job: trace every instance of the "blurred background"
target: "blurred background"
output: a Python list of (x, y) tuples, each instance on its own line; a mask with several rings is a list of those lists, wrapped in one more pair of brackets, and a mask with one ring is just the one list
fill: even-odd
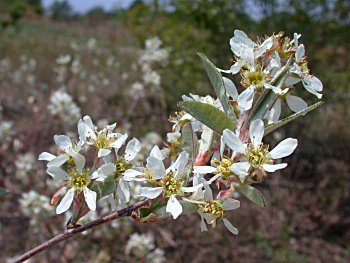
[[(143, 146), (140, 160), (147, 155), (153, 144), (163, 145), (171, 126), (167, 120), (168, 115), (178, 110), (177, 103), (183, 94), (214, 95), (196, 52), (202, 52), (220, 68), (229, 68), (232, 63), (229, 41), (235, 29), (242, 29), (252, 38), (282, 31), (291, 38), (294, 32), (302, 33), (301, 42), (305, 45), (311, 71), (324, 83), (323, 99), (326, 103), (319, 109), (296, 121), (269, 137), (270, 142), (286, 136), (297, 137), (300, 143), (297, 151), (288, 159), (289, 165), (282, 173), (274, 173), (258, 188), (264, 193), (268, 205), (264, 210), (241, 197), (241, 208), (228, 217), (241, 233), (233, 238), (223, 226), (206, 233), (200, 233), (199, 216), (182, 216), (175, 222), (169, 219), (146, 225), (125, 220), (112, 223), (58, 245), (34, 258), (31, 262), (350, 262), (350, 106), (350, 2), (345, 0), (191, 0), (115, 1), (111, 0), (67, 1), (41, 0), (0, 0), (0, 187), (0, 245), (1, 249), (0, 262), (6, 262), (63, 230), (67, 219), (63, 216), (55, 216), (54, 207), (49, 206), (49, 201), (56, 188), (45, 171), (45, 164), (36, 160), (41, 151), (55, 152), (53, 134), (76, 134), (76, 121), (88, 113), (101, 127), (107, 123), (118, 122), (118, 129), (142, 139)], [(87, 222), (106, 212), (108, 205), (106, 201), (99, 214), (89, 214), (82, 220)], [(300, 95), (311, 105), (316, 99), (302, 89)]]

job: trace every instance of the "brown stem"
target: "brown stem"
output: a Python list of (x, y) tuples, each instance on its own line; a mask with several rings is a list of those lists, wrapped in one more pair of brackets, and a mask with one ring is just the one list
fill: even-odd
[(130, 206), (105, 216), (93, 221), (81, 226), (72, 229), (68, 229), (40, 245), (32, 249), (24, 254), (13, 262), (14, 263), (24, 262), (24, 261), (45, 250), (49, 248), (55, 244), (67, 239), (75, 235), (83, 232), (105, 223), (109, 222), (118, 218), (126, 216), (131, 216), (132, 212), (146, 205), (149, 200), (145, 199), (134, 204)]

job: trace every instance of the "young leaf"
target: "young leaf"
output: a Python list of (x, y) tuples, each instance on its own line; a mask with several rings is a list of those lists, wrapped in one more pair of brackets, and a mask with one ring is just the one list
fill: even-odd
[(266, 135), (270, 133), (276, 129), (281, 127), (285, 125), (291, 121), (301, 116), (303, 116), (307, 114), (308, 112), (312, 111), (322, 105), (324, 102), (321, 101), (308, 107), (302, 111), (295, 113), (286, 118), (276, 122), (270, 124), (266, 126), (265, 125), (265, 130), (264, 134)]
[(214, 143), (215, 139), (215, 135), (214, 131), (206, 126), (204, 126), (201, 134), (201, 138), (200, 142), (199, 151), (200, 152), (210, 151)]
[(249, 185), (241, 185), (238, 189), (238, 191), (244, 195), (250, 200), (256, 204), (261, 207), (265, 207), (266, 206), (265, 199), (261, 192), (259, 191), (255, 188)]
[(210, 128), (221, 135), (225, 129), (229, 129), (234, 131), (236, 127), (236, 123), (232, 122), (227, 115), (215, 107), (211, 105), (195, 101), (188, 101), (179, 103), (179, 107)]
[(182, 146), (183, 150), (187, 152), (189, 154), (189, 158), (193, 160), (191, 161), (194, 162), (196, 157), (198, 153), (198, 140), (196, 135), (193, 131), (192, 126), (190, 122), (188, 122), (184, 124), (182, 128)]
[(200, 58), (203, 65), (207, 73), (211, 83), (214, 88), (216, 94), (222, 105), (225, 112), (234, 123), (236, 123), (236, 117), (233, 112), (231, 105), (229, 104), (229, 100), (227, 95), (226, 94), (226, 88), (221, 74), (214, 64), (203, 54), (201, 53), (197, 53)]
[(104, 182), (100, 182), (96, 184), (92, 185), (91, 190), (97, 193), (97, 200), (98, 200), (106, 196), (115, 192), (117, 188), (116, 182), (113, 180), (105, 180)]
[(271, 108), (271, 107), (275, 101), (276, 96), (272, 90), (268, 90), (267, 92), (262, 94), (263, 98), (261, 101), (256, 104), (257, 106), (253, 108), (252, 115), (251, 113), (250, 121), (253, 121), (257, 119), (262, 119), (266, 113), (269, 108)]

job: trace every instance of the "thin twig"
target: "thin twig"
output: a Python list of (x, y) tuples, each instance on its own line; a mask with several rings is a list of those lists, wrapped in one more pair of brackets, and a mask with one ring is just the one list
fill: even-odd
[(131, 216), (132, 212), (146, 205), (149, 200), (145, 199), (134, 204), (130, 206), (105, 216), (93, 221), (81, 226), (72, 229), (68, 229), (62, 233), (54, 237), (40, 245), (32, 249), (24, 254), (13, 262), (14, 263), (24, 262), (24, 261), (45, 250), (49, 248), (55, 244), (67, 239), (75, 235), (83, 232), (105, 223), (109, 222), (118, 218), (126, 216)]

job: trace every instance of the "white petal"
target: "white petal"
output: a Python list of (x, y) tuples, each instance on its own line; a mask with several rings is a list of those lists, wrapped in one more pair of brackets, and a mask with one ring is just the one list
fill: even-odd
[(125, 160), (130, 162), (131, 161), (134, 159), (137, 154), (141, 149), (141, 144), (139, 140), (135, 138), (133, 138), (133, 139), (129, 141), (126, 147), (125, 154)]
[(70, 207), (73, 201), (74, 197), (74, 188), (70, 188), (62, 199), (58, 206), (57, 205), (56, 212), (57, 214), (61, 214), (68, 210)]
[(175, 219), (182, 213), (182, 207), (180, 203), (177, 199), (175, 195), (172, 195), (169, 199), (167, 203), (166, 210), (166, 212), (168, 212), (172, 214), (174, 220)]
[(137, 170), (133, 169), (129, 169), (125, 171), (123, 179), (127, 181), (146, 181), (146, 178), (144, 178), (144, 173), (141, 172)]
[(238, 61), (233, 65), (231, 66), (230, 70), (229, 70), (231, 74), (235, 74), (239, 72), (243, 65), (244, 64), (242, 60), (239, 61)]
[(54, 159), (55, 157), (56, 159), (56, 156), (50, 153), (46, 152), (43, 152), (39, 155), (38, 160), (50, 161)]
[(322, 98), (322, 94), (318, 93), (321, 92), (323, 89), (323, 85), (322, 83), (317, 77), (313, 76), (312, 77), (304, 78), (303, 81), (303, 85), (306, 90), (315, 95), (320, 99)]
[(235, 151), (239, 153), (245, 153), (246, 149), (244, 145), (235, 133), (228, 129), (225, 129), (223, 133), (223, 138), (228, 147)]
[(154, 157), (148, 157), (147, 160), (147, 165), (146, 163), (147, 168), (151, 171), (152, 175), (152, 179), (157, 180), (162, 178), (166, 175), (166, 171), (164, 165), (162, 161)]
[(163, 190), (162, 187), (154, 187), (156, 188), (148, 187), (141, 187), (139, 191), (139, 196), (147, 197), (148, 198), (153, 199), (160, 195), (161, 194)]
[(59, 146), (60, 149), (65, 150), (65, 149), (70, 148), (72, 147), (72, 143), (69, 137), (65, 135), (55, 135), (54, 138), (55, 143)]
[(78, 122), (77, 129), (78, 127), (78, 132), (80, 140), (83, 140), (81, 141), (86, 142), (86, 131), (85, 126), (87, 125), (83, 122), (84, 121), (80, 119)]
[(213, 196), (211, 188), (210, 188), (208, 183), (204, 180), (206, 179), (202, 179), (202, 183), (204, 187), (205, 190), (204, 193), (205, 200), (209, 201), (213, 201)]
[(157, 158), (157, 159), (161, 160), (165, 159), (163, 157), (163, 155), (158, 146), (156, 144), (152, 149), (150, 153), (150, 156), (153, 157)]
[(240, 201), (232, 199), (225, 199), (222, 204), (222, 208), (225, 210), (231, 210), (236, 209), (240, 207)]
[(111, 150), (107, 149), (99, 149), (98, 154), (98, 158), (104, 157), (109, 155), (111, 152)]
[(51, 166), (52, 167), (47, 167), (49, 168), (45, 171), (51, 176), (52, 176), (55, 181), (61, 181), (68, 180), (69, 178), (69, 174), (64, 171), (60, 168), (59, 167)]
[(201, 215), (201, 221), (200, 226), (201, 232), (203, 232), (208, 231), (207, 226), (203, 217)]
[(223, 218), (223, 222), (226, 227), (232, 234), (236, 235), (238, 234), (238, 230), (225, 218)]
[(278, 121), (280, 117), (281, 113), (281, 100), (279, 99), (278, 98), (272, 108), (268, 111), (264, 117), (264, 118), (268, 120), (268, 124), (270, 124)]
[(303, 44), (302, 44), (300, 45), (299, 45), (297, 50), (295, 54), (296, 62), (300, 62), (305, 55), (305, 48)]
[(239, 162), (231, 165), (230, 169), (234, 174), (238, 175), (241, 181), (244, 182), (246, 177), (248, 174), (249, 169), (251, 166), (249, 162)]
[(50, 166), (54, 166), (58, 167), (65, 163), (69, 158), (67, 155), (60, 155), (56, 157), (55, 158), (48, 162), (47, 166), (50, 167)]
[(189, 193), (194, 192), (202, 188), (203, 186), (202, 184), (198, 184), (200, 185), (196, 185), (191, 187), (181, 187), (181, 190), (186, 193)]
[(287, 94), (286, 96), (286, 100), (289, 107), (293, 112), (298, 112), (303, 110), (307, 108), (308, 106), (307, 104), (302, 98), (295, 96)]
[(215, 168), (211, 166), (194, 166), (193, 169), (193, 173), (203, 174), (212, 173), (216, 171), (216, 168)]
[(298, 143), (297, 139), (289, 138), (287, 138), (281, 142), (271, 151), (270, 152), (271, 157), (274, 159), (282, 158), (288, 156), (293, 153), (296, 148), (298, 144)]
[(254, 87), (250, 86), (238, 96), (237, 101), (239, 108), (245, 111), (251, 109), (253, 103), (254, 95), (255, 92)]
[(266, 89), (270, 89), (275, 93), (281, 95), (283, 92), (281, 88), (271, 85), (267, 83), (265, 83), (264, 86)]
[(69, 152), (69, 154), (73, 157), (75, 165), (76, 165), (78, 171), (81, 172), (82, 172), (83, 169), (85, 165), (85, 157), (82, 155), (78, 153), (71, 149)]
[(91, 211), (95, 211), (96, 209), (96, 200), (97, 196), (96, 192), (95, 192), (91, 190), (86, 187), (84, 187), (83, 192), (85, 199), (86, 202), (88, 206)]
[(93, 173), (91, 179), (102, 178), (106, 178), (108, 176), (113, 175), (116, 170), (116, 168), (114, 164), (112, 163), (107, 163), (105, 164), (104, 164), (94, 172)]
[(271, 48), (273, 43), (273, 39), (274, 38), (270, 37), (266, 39), (258, 48), (256, 52), (256, 58), (258, 58), (263, 55), (266, 51), (267, 50)]
[(258, 119), (251, 122), (249, 130), (249, 133), (251, 141), (253, 144), (255, 148), (261, 143), (264, 133), (264, 124), (262, 120)]
[(91, 120), (90, 116), (87, 115), (83, 117), (83, 120), (88, 127), (92, 129), (94, 128), (92, 120)]
[(125, 134), (123, 135), (115, 141), (114, 142), (110, 144), (110, 146), (116, 149), (120, 149), (125, 142), (128, 136), (128, 134)]
[(263, 164), (262, 167), (265, 171), (270, 172), (275, 172), (277, 170), (285, 168), (287, 165), (287, 163), (282, 163), (278, 164)]
[(223, 136), (221, 136), (220, 139), (220, 157), (222, 157), (225, 149), (225, 142)]
[(232, 98), (236, 100), (238, 96), (238, 92), (235, 85), (232, 81), (232, 80), (229, 79), (225, 77), (223, 77), (223, 79), (226, 89), (226, 93)]
[(119, 199), (127, 203), (130, 199), (130, 192), (129, 187), (126, 181), (122, 179), (120, 179), (118, 183), (117, 192), (117, 196), (118, 194)]
[(180, 153), (175, 162), (172, 166), (167, 169), (166, 173), (168, 173), (170, 171), (174, 171), (175, 173), (175, 175), (183, 173), (188, 161), (188, 156), (189, 156), (187, 152), (184, 151)]

